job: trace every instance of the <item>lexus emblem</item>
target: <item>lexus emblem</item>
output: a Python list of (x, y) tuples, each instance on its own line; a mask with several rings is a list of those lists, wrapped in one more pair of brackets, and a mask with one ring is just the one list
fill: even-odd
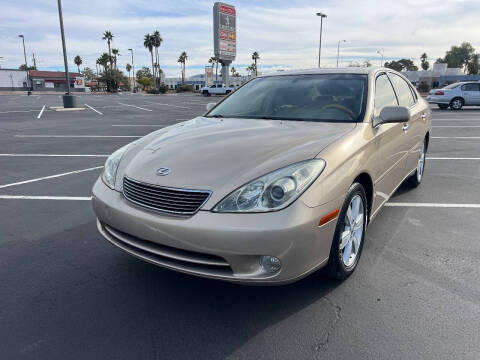
[(166, 167), (162, 167), (158, 169), (157, 168), (156, 174), (159, 176), (165, 176), (170, 174), (171, 170), (171, 169)]

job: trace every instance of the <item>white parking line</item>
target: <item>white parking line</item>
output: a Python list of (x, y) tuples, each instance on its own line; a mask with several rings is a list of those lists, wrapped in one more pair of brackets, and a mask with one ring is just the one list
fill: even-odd
[(461, 136), (454, 136), (452, 137), (432, 137), (432, 139), (480, 139), (480, 136), (473, 137)]
[(168, 125), (158, 125), (140, 124), (120, 124), (116, 125), (112, 125), (110, 126), (117, 127), (161, 127), (159, 128), (170, 126)]
[(0, 157), (107, 157), (110, 155), (106, 155), (86, 154), (0, 154)]
[(433, 121), (480, 121), (480, 118), (466, 118), (462, 117), (464, 118), (435, 118), (431, 120)]
[(46, 105), (44, 105), (39, 113), (37, 117), (37, 119), (40, 119), (45, 109)]
[(26, 138), (140, 138), (144, 136), (138, 136), (116, 135), (15, 135), (15, 137)]
[(92, 197), (80, 197), (58, 196), (39, 196), (17, 195), (0, 195), (0, 199), (12, 199), (19, 200), (17, 199), (28, 200), (64, 200), (83, 201), (90, 201)]
[(430, 160), (480, 160), (480, 157), (468, 157), (470, 158), (462, 157), (428, 157), (425, 159)]
[(159, 103), (151, 102), (147, 102), (147, 103), (155, 105), (166, 106), (179, 108), (190, 109), (190, 107), (174, 105), (172, 104)]
[(147, 111), (153, 111), (150, 109), (148, 109), (140, 107), (134, 105), (126, 104), (119, 102), (119, 104), (126, 106), (132, 107)]
[(390, 207), (428, 207), (449, 208), (480, 208), (480, 204), (466, 204), (444, 203), (401, 203), (389, 202), (385, 204), (385, 206)]
[(95, 109), (89, 105), (87, 104), (83, 104), (86, 106), (97, 113), (101, 115), (102, 115), (104, 114), (99, 111)]
[(480, 128), (480, 125), (446, 125), (444, 126), (434, 125), (431, 127), (436, 128)]
[(56, 178), (72, 174), (75, 174), (84, 172), (91, 171), (103, 168), (103, 166), (98, 166), (96, 167), (95, 167), (79, 170), (58, 174), (32, 179), (24, 181), (18, 182), (2, 185), (0, 185), (0, 188), (4, 188), (25, 184), (40, 181), (49, 179)]

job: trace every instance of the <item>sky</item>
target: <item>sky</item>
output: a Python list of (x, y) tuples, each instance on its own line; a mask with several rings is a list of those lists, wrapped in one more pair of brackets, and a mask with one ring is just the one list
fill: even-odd
[[(251, 54), (256, 50), (260, 55), (258, 70), (265, 73), (279, 70), (312, 68), (317, 66), (320, 20), (315, 14), (320, 11), (328, 15), (323, 24), (322, 49), (322, 67), (336, 67), (338, 40), (347, 40), (340, 47), (339, 66), (346, 66), (352, 62), (371, 61), (373, 65), (380, 65), (381, 57), (376, 51), (383, 53), (385, 60), (408, 58), (418, 64), (421, 53), (426, 52), (432, 63), (452, 46), (468, 40), (480, 53), (480, 0), (323, 0), (309, 1), (278, 0), (232, 1), (227, 2), (237, 8), (237, 57), (232, 65), (243, 74), (246, 67), (252, 63)], [(209, 59), (213, 54), (213, 29), (212, 10), (214, 1), (200, 0), (62, 0), (67, 51), (70, 71), (76, 70), (73, 57), (80, 55), (85, 66), (95, 69), (95, 60), (109, 48), (101, 36), (106, 29), (114, 34), (112, 46), (121, 50), (118, 65), (122, 71), (131, 60), (128, 48), (133, 48), (135, 68), (151, 65), (149, 51), (143, 47), (143, 36), (158, 29), (163, 39), (160, 49), (160, 65), (167, 77), (180, 77), (180, 66), (177, 61), (181, 51), (188, 53), (186, 76), (203, 73)], [(0, 0), (0, 58), (1, 68), (16, 68), (24, 62), (22, 43), (17, 34), (24, 34), (29, 66), (34, 52), (39, 70), (64, 70), (58, 15), (57, 0)]]

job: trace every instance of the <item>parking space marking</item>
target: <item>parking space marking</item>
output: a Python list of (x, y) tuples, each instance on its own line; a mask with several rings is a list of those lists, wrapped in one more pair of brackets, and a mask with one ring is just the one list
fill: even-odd
[(85, 154), (0, 154), (0, 157), (108, 157), (109, 155), (86, 154)]
[(101, 115), (102, 115), (104, 114), (99, 111), (95, 109), (89, 105), (87, 104), (83, 104), (86, 106), (97, 113)]
[(15, 137), (26, 138), (140, 138), (144, 136), (140, 136), (118, 135), (15, 135)]
[(40, 119), (45, 109), (46, 105), (44, 105), (39, 113), (37, 117), (37, 119)]
[(186, 109), (190, 109), (190, 107), (181, 106), (177, 105), (161, 103), (149, 102), (147, 102), (147, 103), (155, 105), (166, 106), (180, 108)]
[(461, 118), (433, 118), (432, 121), (480, 121), (480, 119), (478, 118), (467, 118), (463, 117)]
[(480, 137), (478, 136), (471, 137), (463, 136), (454, 136), (450, 137), (432, 137), (432, 139), (480, 139)]
[(110, 126), (117, 127), (160, 127), (160, 128), (169, 126), (171, 125), (158, 125), (140, 124), (115, 124), (117, 125), (112, 125)]
[(0, 199), (12, 199), (19, 200), (17, 199), (26, 200), (64, 200), (83, 201), (90, 201), (92, 197), (80, 197), (58, 196), (39, 196), (17, 195), (0, 195)]
[(401, 203), (389, 202), (385, 204), (385, 206), (390, 207), (428, 207), (449, 208), (480, 208), (480, 204), (466, 204), (444, 203)]
[(428, 157), (425, 159), (430, 160), (480, 160), (480, 157), (468, 157), (470, 158), (464, 157)]
[(103, 166), (99, 166), (95, 167), (85, 169), (77, 170), (76, 170), (64, 173), (47, 176), (23, 181), (2, 185), (0, 185), (0, 189), (29, 183), (36, 182), (49, 179), (61, 177), (73, 174), (97, 170), (103, 168)]
[(480, 128), (480, 125), (434, 125), (431, 127), (436, 128)]
[(148, 109), (140, 107), (134, 105), (126, 104), (119, 102), (119, 104), (126, 106), (137, 108), (143, 110), (152, 112), (151, 111), (153, 110), (149, 109)]

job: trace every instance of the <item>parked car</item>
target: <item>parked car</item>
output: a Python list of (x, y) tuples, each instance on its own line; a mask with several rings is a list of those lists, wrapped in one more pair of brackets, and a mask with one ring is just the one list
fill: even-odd
[(261, 76), (252, 80), (214, 106), (203, 116), (158, 130), (116, 151), (107, 159), (103, 173), (94, 185), (92, 201), (100, 233), (113, 244), (134, 256), (160, 266), (190, 274), (235, 282), (256, 283), (286, 283), (295, 281), (326, 265), (332, 277), (344, 279), (355, 270), (361, 254), (368, 225), (405, 179), (414, 188), (422, 182), (431, 126), (431, 112), (427, 103), (401, 74), (389, 69), (351, 68), (328, 70), (319, 69)]
[(201, 88), (201, 92), (203, 96), (211, 96), (212, 94), (217, 95), (225, 95), (230, 93), (234, 91), (236, 89), (232, 87), (227, 87), (223, 84), (215, 84), (210, 86), (204, 87)]
[(431, 90), (427, 97), (427, 101), (432, 104), (437, 104), (440, 109), (446, 109), (449, 107), (453, 110), (460, 110), (463, 106), (476, 105), (480, 105), (480, 82), (457, 82), (449, 85), (443, 88)]

